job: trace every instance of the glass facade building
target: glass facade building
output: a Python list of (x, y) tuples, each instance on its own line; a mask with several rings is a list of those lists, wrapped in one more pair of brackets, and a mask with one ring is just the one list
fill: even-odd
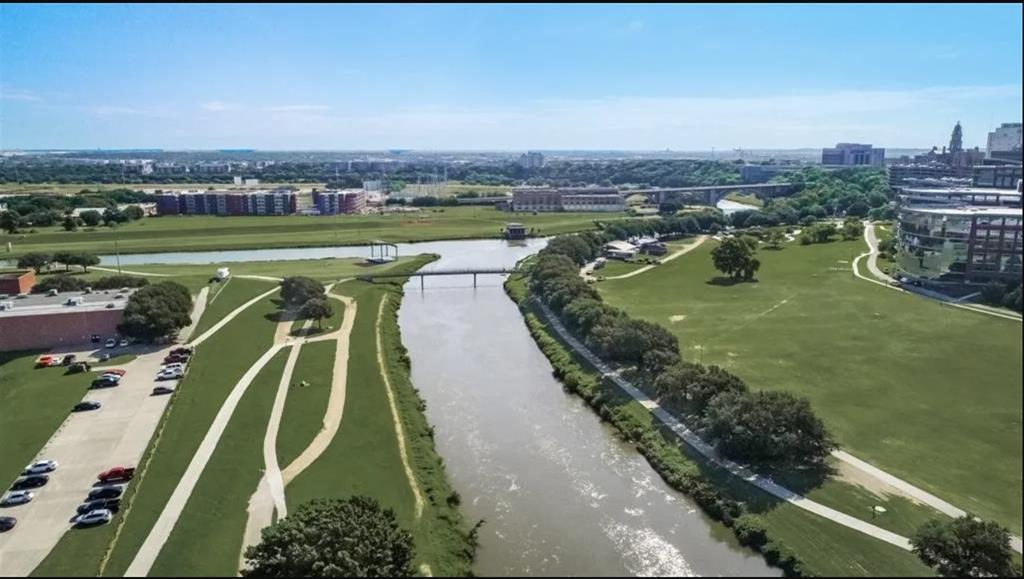
[(897, 261), (901, 273), (909, 278), (935, 284), (983, 284), (993, 280), (1020, 279), (1022, 274), (1022, 208), (991, 206), (920, 206), (904, 205), (899, 212)]

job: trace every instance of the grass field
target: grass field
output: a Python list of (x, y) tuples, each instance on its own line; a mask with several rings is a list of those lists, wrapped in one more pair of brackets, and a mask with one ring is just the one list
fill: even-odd
[(551, 235), (594, 228), (594, 220), (606, 221), (621, 218), (625, 214), (585, 213), (509, 213), (486, 207), (447, 207), (420, 210), (416, 212), (382, 215), (300, 216), (259, 217), (173, 216), (142, 219), (113, 229), (101, 227), (69, 232), (57, 227), (39, 229), (38, 233), (0, 234), (0, 248), (12, 244), (12, 252), (0, 254), (0, 258), (9, 258), (33, 251), (88, 251), (100, 254), (114, 254), (116, 241), (120, 253), (131, 253), (296, 247), (327, 245), (356, 245), (379, 239), (396, 242), (500, 237), (507, 221), (520, 222), (540, 235)]
[(603, 268), (594, 271), (594, 275), (599, 276), (611, 277), (626, 274), (646, 266), (647, 264), (636, 262), (630, 262), (618, 260), (608, 260)]
[[(293, 372), (292, 386), (289, 390), (282, 416), (277, 442), (278, 463), (283, 468), (290, 464), (310, 443), (322, 427), (322, 419), (329, 399), (336, 346), (334, 341), (304, 344)], [(304, 387), (295, 386), (304, 380), (310, 384)]]
[(249, 498), (256, 489), (263, 472), (262, 438), (289, 351), (285, 349), (276, 354), (256, 377), (242, 398), (167, 541), (155, 561), (150, 574), (157, 576), (233, 576), (238, 572)]
[(39, 351), (0, 352), (0, 442), (0, 484), (6, 485), (14, 480), (32, 460), (70, 413), (72, 406), (84, 398), (91, 381), (96, 376), (90, 373), (65, 375), (63, 367), (34, 369), (35, 361), (44, 350)]
[(711, 243), (641, 276), (597, 285), (608, 302), (634, 315), (669, 327), (679, 338), (685, 358), (723, 366), (744, 378), (753, 388), (786, 389), (807, 396), (847, 451), (962, 508), (1021, 532), (1022, 404), (1021, 328), (1018, 323), (948, 308), (932, 301), (858, 281), (850, 271), (850, 257), (865, 251), (862, 240), (809, 246), (787, 244), (782, 251), (759, 251), (762, 264), (757, 283), (718, 286), (708, 282), (717, 275), (710, 263)]
[(753, 194), (744, 194), (737, 192), (731, 192), (726, 195), (726, 199), (739, 203), (749, 205), (755, 208), (761, 208), (764, 204), (762, 200)]
[[(248, 279), (230, 279), (227, 283), (213, 284), (207, 299), (207, 306), (193, 332), (192, 336), (197, 337), (221, 320), (228, 314), (250, 300), (274, 287), (274, 282)], [(158, 278), (150, 278), (154, 281), (158, 281)]]

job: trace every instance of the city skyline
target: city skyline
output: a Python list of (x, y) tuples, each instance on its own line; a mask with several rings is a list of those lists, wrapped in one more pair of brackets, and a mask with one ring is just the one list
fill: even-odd
[(954, 122), (962, 121), (965, 148), (984, 147), (987, 134), (1002, 123), (1021, 121), (1021, 5), (937, 6), (599, 6), (253, 6), (3, 6), (0, 10), (0, 149), (154, 148), (175, 149), (254, 148), (268, 150), (632, 150), (789, 149), (831, 147), (838, 142), (863, 142), (886, 148), (926, 148), (947, 143)]

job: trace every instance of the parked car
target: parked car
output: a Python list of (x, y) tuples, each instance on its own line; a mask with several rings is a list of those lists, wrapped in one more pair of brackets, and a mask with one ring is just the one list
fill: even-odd
[(53, 356), (40, 356), (37, 360), (35, 366), (37, 368), (49, 367), (53, 360)]
[(42, 487), (48, 483), (49, 479), (48, 475), (44, 474), (35, 474), (33, 475), (25, 476), (18, 479), (13, 483), (11, 489), (14, 490), (19, 490)]
[(156, 380), (169, 380), (178, 379), (183, 376), (183, 371), (179, 368), (167, 368), (169, 369), (164, 369), (159, 372), (156, 377)]
[(82, 515), (76, 517), (74, 521), (77, 526), (86, 526), (99, 525), (109, 523), (112, 519), (113, 515), (111, 511), (106, 509), (100, 509), (98, 510), (94, 510)]
[(193, 348), (189, 346), (183, 346), (172, 349), (169, 354), (186, 355), (190, 356), (193, 352)]
[(100, 482), (109, 482), (122, 480), (125, 481), (130, 480), (134, 477), (135, 467), (116, 466), (101, 473), (97, 477)]
[(62, 358), (59, 356), (51, 358), (51, 359), (48, 365), (52, 367), (62, 366)]
[(101, 341), (101, 336), (97, 334), (92, 334), (91, 337), (91, 342), (94, 343), (100, 343)]
[(90, 387), (93, 389), (98, 389), (102, 388), (115, 387), (119, 385), (119, 379), (116, 379), (112, 376), (108, 376), (102, 377), (93, 380)]
[(177, 369), (184, 370), (186, 365), (185, 363), (179, 362), (175, 362), (173, 363), (168, 363), (162, 364), (162, 369)]
[(120, 498), (124, 491), (124, 485), (113, 485), (111, 486), (105, 486), (96, 488), (90, 491), (88, 495), (88, 500), (109, 499)]
[(152, 394), (154, 396), (171, 394), (175, 391), (173, 388), (162, 386), (153, 387)]
[(97, 510), (108, 510), (112, 512), (118, 512), (121, 503), (121, 499), (105, 499), (90, 501), (81, 505), (77, 509), (77, 513), (80, 515), (88, 513)]
[(105, 341), (105, 347), (109, 349), (113, 348), (117, 346), (117, 342), (115, 339), (111, 338)]
[(130, 341), (126, 338), (122, 338), (119, 343), (120, 348), (121, 347), (126, 347), (130, 345)]
[(170, 354), (164, 358), (163, 362), (166, 364), (177, 363), (186, 363), (188, 360), (188, 356), (184, 355), (176, 354)]
[(108, 372), (104, 372), (104, 373), (100, 375), (97, 379), (110, 380), (119, 383), (120, 379), (121, 379), (121, 375)]
[(44, 459), (27, 466), (23, 474), (30, 475), (42, 474), (54, 471), (58, 468), (59, 464), (55, 460)]
[(119, 376), (123, 376), (127, 373), (125, 370), (121, 369), (109, 369), (104, 371), (104, 374), (111, 374)]
[(110, 354), (105, 352), (104, 352), (97, 355), (97, 359), (102, 362), (102, 361), (106, 361), (110, 359)]
[(0, 506), (8, 507), (22, 505), (32, 501), (35, 495), (30, 491), (14, 491), (8, 493), (0, 502)]
[(91, 365), (87, 362), (83, 361), (79, 361), (74, 363), (69, 366), (66, 372), (69, 374), (75, 374), (80, 373), (87, 372), (91, 369)]
[(15, 527), (17, 523), (17, 518), (5, 516), (0, 518), (0, 533), (6, 532), (11, 530)]
[(68, 354), (63, 357), (62, 361), (62, 365), (67, 366), (71, 365), (77, 361), (77, 356), (74, 354)]
[(83, 401), (73, 406), (73, 411), (76, 412), (89, 411), (98, 409), (102, 406), (100, 402), (94, 401)]

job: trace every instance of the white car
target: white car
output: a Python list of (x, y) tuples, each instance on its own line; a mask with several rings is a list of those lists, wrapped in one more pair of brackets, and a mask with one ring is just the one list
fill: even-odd
[(0, 503), (0, 506), (15, 506), (25, 504), (31, 501), (35, 496), (33, 492), (29, 491), (12, 491), (6, 495)]
[(105, 524), (110, 522), (112, 518), (112, 511), (105, 509), (97, 509), (76, 517), (74, 521), (76, 525), (92, 525)]
[(111, 338), (105, 342), (105, 347), (109, 349), (111, 348), (115, 348), (117, 346), (117, 342), (115, 339)]
[(59, 465), (56, 461), (47, 459), (38, 461), (28, 466), (25, 470), (23, 474), (27, 475), (42, 474), (51, 472), (57, 469)]
[(183, 375), (183, 370), (179, 368), (166, 368), (157, 373), (157, 380), (168, 380), (181, 378)]
[(175, 369), (184, 371), (185, 364), (181, 362), (174, 362), (176, 363), (163, 364), (162, 367), (163, 370), (173, 370)]
[(119, 343), (120, 348), (121, 347), (126, 347), (130, 345), (130, 341), (126, 338), (122, 338)]

